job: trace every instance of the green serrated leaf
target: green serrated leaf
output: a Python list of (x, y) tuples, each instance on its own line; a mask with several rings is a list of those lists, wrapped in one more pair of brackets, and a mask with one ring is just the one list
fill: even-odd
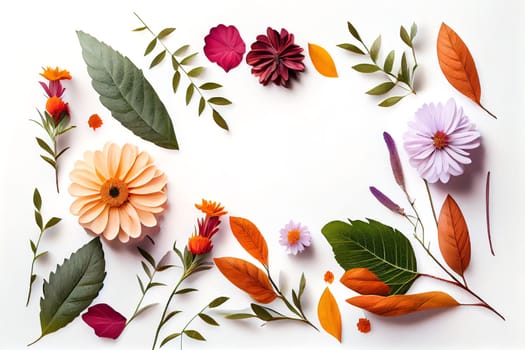
[(412, 44), (411, 39), (406, 29), (402, 26), (400, 26), (400, 36), (403, 42), (408, 46), (412, 48)]
[(177, 56), (181, 56), (183, 54), (188, 50), (189, 46), (190, 45), (183, 45), (174, 52), (173, 55)]
[(417, 30), (418, 30), (417, 26), (415, 22), (414, 21), (411, 27), (410, 35), (411, 41), (411, 43), (417, 34)]
[(212, 317), (208, 315), (203, 313), (199, 313), (198, 316), (205, 322), (210, 325), (215, 326), (219, 326), (219, 322), (218, 324)]
[(179, 290), (173, 294), (184, 294), (192, 292), (198, 291), (198, 289), (192, 288), (186, 288)]
[(187, 88), (186, 91), (186, 98), (185, 96), (186, 105), (190, 105), (189, 104), (191, 101), (193, 95), (194, 89), (194, 85), (191, 83), (190, 83)]
[(213, 119), (218, 126), (225, 130), (229, 130), (228, 126), (226, 122), (220, 114), (214, 109), (212, 115), (213, 115)]
[(367, 268), (377, 275), (379, 279), (389, 285), (392, 294), (405, 294), (418, 276), (415, 254), (410, 242), (401, 232), (374, 220), (369, 219), (368, 222), (351, 220), (347, 223), (340, 221), (334, 221), (327, 224), (321, 230), (328, 242), (332, 247), (336, 260), (345, 271), (354, 268)]
[(352, 36), (359, 41), (362, 42), (360, 36), (354, 26), (348, 21), (347, 23), (348, 29)]
[(56, 169), (56, 162), (52, 159), (46, 156), (40, 155), (40, 157), (54, 168)]
[(150, 69), (154, 67), (160, 63), (162, 62), (166, 55), (166, 50), (163, 50), (153, 58), (149, 67)]
[(37, 249), (36, 245), (30, 238), (30, 242), (31, 250), (33, 253), (34, 254), (36, 253)]
[(189, 337), (193, 339), (201, 341), (205, 341), (206, 340), (198, 331), (194, 330), (185, 330), (183, 333)]
[(196, 77), (200, 76), (200, 75), (205, 69), (205, 67), (203, 67), (199, 66), (192, 69), (186, 74), (191, 77)]
[(370, 56), (372, 60), (372, 61), (376, 62), (377, 59), (380, 51), (381, 43), (381, 35), (379, 35), (374, 41), (370, 49)]
[(265, 321), (270, 321), (274, 318), (273, 317), (267, 309), (257, 304), (252, 303), (251, 306), (252, 311), (253, 311), (258, 318)]
[(245, 313), (236, 313), (234, 314), (229, 314), (225, 316), (225, 318), (234, 320), (252, 318), (257, 317), (256, 315)]
[(156, 46), (157, 42), (157, 38), (153, 38), (155, 39), (151, 40), (146, 49), (145, 48), (144, 56), (146, 56), (152, 52)]
[(55, 272), (51, 272), (48, 281), (44, 281), (43, 288), (43, 296), (40, 301), (40, 313), (41, 335), (37, 340), (48, 334), (52, 333), (67, 325), (77, 317), (82, 311), (88, 307), (98, 294), (103, 285), (105, 274), (105, 265), (104, 254), (99, 237), (93, 239), (71, 255), (69, 259), (65, 259), (62, 265), (58, 265)]
[(139, 27), (132, 30), (133, 32), (137, 32), (142, 31), (148, 28), (145, 26), (141, 26), (143, 27)]
[(206, 102), (204, 98), (202, 96), (199, 101), (198, 114), (200, 116), (204, 110), (206, 105)]
[(358, 54), (363, 55), (365, 55), (365, 52), (363, 51), (358, 47), (352, 44), (348, 43), (341, 43), (343, 44), (338, 44), (337, 46), (348, 51)]
[(394, 105), (406, 96), (393, 96), (388, 98), (387, 98), (378, 104), (379, 106), (384, 107), (389, 107)]
[(385, 59), (384, 66), (384, 70), (388, 73), (390, 73), (392, 71), (393, 65), (395, 58), (395, 51), (393, 50), (389, 52), (389, 53)]
[(221, 97), (212, 97), (208, 99), (208, 102), (212, 104), (219, 105), (228, 105), (232, 103), (231, 101), (225, 98)]
[(151, 279), (152, 277), (152, 273), (144, 261), (141, 261), (141, 265), (143, 268), (143, 269), (148, 277), (149, 278)]
[(37, 225), (40, 229), (42, 232), (43, 230), (43, 221), (42, 216), (40, 212), (35, 210), (34, 212), (35, 220), (35, 221)]
[(102, 104), (111, 111), (113, 117), (136, 135), (161, 147), (178, 150), (178, 146), (171, 119), (164, 105), (153, 88), (141, 72), (130, 60), (97, 39), (81, 31), (77, 31), (77, 33), (82, 50), (83, 57), (87, 65), (88, 73), (92, 79), (92, 84), (95, 90), (99, 93)]
[(56, 217), (52, 217), (52, 218), (48, 220), (44, 227), (44, 230), (46, 230), (54, 226), (60, 222), (61, 220), (61, 218)]
[(176, 71), (173, 76), (172, 83), (173, 92), (176, 93), (179, 86), (180, 82), (181, 75), (179, 71)]
[(54, 156), (54, 153), (50, 146), (44, 141), (40, 138), (36, 137), (36, 140), (38, 144), (43, 150), (49, 154), (49, 155)]
[(380, 69), (377, 65), (371, 64), (358, 64), (351, 67), (355, 70), (362, 73), (371, 73), (379, 71)]
[(34, 259), (35, 261), (42, 257), (42, 256), (46, 256), (44, 255), (48, 254), (48, 251), (45, 251), (35, 256)]
[(228, 299), (229, 301), (229, 297), (226, 297), (222, 296), (216, 298), (208, 304), (208, 307), (211, 308), (215, 308), (221, 305), (227, 301)]
[(160, 347), (161, 347), (170, 341), (180, 336), (182, 334), (180, 333), (172, 333), (163, 339), (160, 345)]
[(376, 86), (368, 91), (366, 93), (370, 95), (382, 95), (390, 91), (395, 85), (393, 82), (386, 82)]
[(141, 255), (151, 266), (151, 267), (155, 268), (156, 264), (155, 259), (144, 249), (138, 246), (137, 245), (137, 249)]
[(193, 53), (184, 58), (180, 63), (182, 65), (186, 65), (190, 64), (192, 60), (196, 57), (198, 53)]
[(182, 312), (183, 311), (177, 310), (176, 310), (168, 313), (164, 318), (161, 323), (161, 326), (165, 324), (167, 322), (173, 317), (178, 314)]
[(39, 191), (36, 187), (34, 190), (33, 197), (33, 203), (35, 208), (39, 211), (41, 210), (42, 202), (41, 196)]
[(199, 86), (200, 89), (203, 90), (210, 90), (217, 89), (223, 87), (220, 84), (211, 82), (207, 82)]
[(175, 28), (169, 27), (160, 31), (158, 35), (157, 36), (158, 39), (162, 39), (166, 37), (172, 33), (174, 30), (175, 32)]

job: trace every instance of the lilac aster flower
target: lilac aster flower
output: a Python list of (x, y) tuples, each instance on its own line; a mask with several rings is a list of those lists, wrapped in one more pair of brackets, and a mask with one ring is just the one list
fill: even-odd
[(404, 146), (410, 158), (410, 164), (416, 168), (422, 178), (431, 183), (439, 181), (446, 184), (451, 176), (457, 176), (462, 174), (464, 165), (471, 163), (468, 150), (477, 148), (480, 144), (480, 135), (475, 127), (463, 113), (463, 108), (457, 107), (454, 99), (449, 99), (446, 104), (424, 104), (415, 114), (415, 119), (408, 123), (409, 129), (404, 135)]
[(295, 255), (298, 253), (303, 251), (305, 247), (310, 246), (311, 242), (311, 235), (307, 227), (303, 226), (299, 223), (294, 223), (291, 219), (291, 221), (283, 227), (280, 231), (280, 238), (279, 243), (284, 246), (287, 254), (291, 254)]

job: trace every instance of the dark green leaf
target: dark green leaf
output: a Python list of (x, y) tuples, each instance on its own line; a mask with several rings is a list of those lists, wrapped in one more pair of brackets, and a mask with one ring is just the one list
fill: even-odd
[(415, 37), (417, 33), (417, 26), (415, 22), (414, 22), (411, 27), (410, 35), (411, 41), (412, 42)]
[(45, 251), (41, 253), (37, 255), (36, 255), (34, 259), (35, 259), (35, 261), (42, 257), (43, 256), (49, 253), (47, 252), (49, 251)]
[(173, 55), (178, 56), (179, 56), (185, 53), (189, 47), (189, 45), (183, 45), (174, 52)]
[(36, 245), (31, 239), (30, 242), (31, 249), (34, 255), (36, 253), (37, 249)]
[(256, 315), (245, 313), (237, 313), (235, 314), (230, 314), (225, 316), (225, 318), (234, 320), (251, 318), (256, 317)]
[(198, 77), (205, 69), (205, 67), (199, 67), (201, 66), (191, 69), (187, 74), (188, 76), (193, 77)]
[(392, 69), (395, 57), (395, 51), (393, 50), (389, 52), (389, 53), (385, 59), (384, 66), (384, 70), (389, 73), (393, 70)]
[(147, 251), (140, 247), (137, 247), (137, 249), (144, 259), (154, 268), (155, 268), (156, 263), (153, 257)]
[(46, 152), (52, 156), (54, 155), (54, 153), (50, 146), (41, 139), (37, 137), (36, 136), (36, 140), (39, 146)]
[(212, 97), (208, 99), (208, 102), (212, 104), (219, 105), (228, 105), (232, 103), (232, 102), (225, 98), (221, 97)]
[(183, 288), (185, 289), (178, 290), (178, 291), (174, 293), (177, 294), (184, 294), (196, 291), (198, 291), (198, 289), (192, 288)]
[(352, 36), (359, 41), (362, 42), (360, 37), (357, 31), (353, 25), (348, 21), (347, 23), (348, 29)]
[(370, 56), (373, 61), (376, 62), (378, 56), (380, 51), (381, 43), (381, 36), (378, 36), (373, 43), (370, 49)]
[(194, 85), (191, 83), (190, 83), (187, 88), (186, 91), (186, 98), (185, 96), (186, 105), (190, 105), (189, 104), (192, 98), (194, 90)]
[(56, 156), (55, 159), (57, 159), (66, 151), (71, 147), (66, 147), (60, 151)]
[(42, 201), (41, 196), (38, 189), (36, 188), (34, 189), (33, 198), (33, 203), (35, 208), (39, 211), (40, 211), (42, 205)]
[(56, 162), (52, 159), (46, 156), (40, 155), (40, 157), (54, 168), (56, 169)]
[(371, 73), (379, 71), (381, 69), (377, 66), (372, 64), (358, 64), (351, 67), (355, 70), (362, 73)]
[(170, 341), (180, 336), (182, 334), (180, 333), (172, 333), (163, 339), (160, 345), (160, 347), (161, 347)]
[(147, 289), (148, 289), (159, 286), (166, 286), (166, 284), (164, 283), (156, 282), (152, 282), (148, 284)]
[(145, 289), (142, 281), (138, 275), (136, 275), (138, 281), (142, 294), (146, 293), (145, 292)]
[(137, 32), (142, 31), (148, 28), (145, 26), (141, 27), (139, 27), (132, 30), (132, 31)]
[(306, 280), (304, 274), (303, 272), (301, 275), (298, 294), (299, 299), (300, 299), (305, 289), (306, 285)]
[(359, 48), (356, 46), (352, 44), (347, 43), (344, 43), (336, 45), (341, 48), (352, 52), (358, 54), (365, 55), (365, 52), (364, 52)]
[(377, 275), (379, 279), (389, 285), (392, 294), (404, 294), (418, 276), (415, 254), (409, 240), (400, 232), (379, 222), (372, 220), (367, 222), (355, 220), (348, 223), (340, 221), (334, 221), (327, 224), (321, 230), (326, 239), (332, 247), (336, 260), (345, 271), (354, 268), (367, 268)]
[(218, 297), (216, 298), (208, 304), (208, 307), (211, 308), (215, 308), (221, 305), (227, 301), (228, 299), (229, 301), (229, 297), (227, 297), (221, 296), (223, 297)]
[(88, 34), (78, 31), (77, 33), (82, 49), (83, 57), (87, 64), (88, 72), (92, 79), (92, 84), (95, 90), (99, 93), (102, 104), (111, 111), (113, 117), (136, 135), (161, 147), (172, 149), (179, 149), (170, 117), (164, 105), (150, 84), (145, 78), (142, 72), (130, 60), (103, 43)]
[(171, 268), (175, 266), (174, 265), (168, 264), (169, 265), (164, 265), (158, 266), (156, 267), (156, 271), (161, 272)]
[(152, 273), (144, 261), (141, 261), (141, 266), (142, 264), (143, 269), (148, 277), (151, 279), (152, 277)]
[(160, 32), (157, 36), (158, 39), (162, 39), (169, 35), (170, 34), (176, 29), (171, 27), (170, 27), (162, 30)]
[(150, 69), (162, 62), (165, 57), (166, 53), (166, 50), (164, 50), (155, 56), (150, 65)]
[(157, 39), (155, 38), (152, 40), (151, 40), (146, 49), (144, 53), (144, 56), (146, 56), (152, 52), (155, 47), (157, 43)]
[(229, 130), (228, 126), (226, 122), (218, 112), (214, 109), (213, 110), (213, 114), (212, 112), (213, 118), (214, 120), (217, 125), (222, 128), (222, 129)]
[(412, 44), (411, 39), (408, 33), (404, 27), (402, 25), (400, 28), (400, 36), (403, 42), (408, 46), (412, 48)]
[(206, 102), (204, 98), (202, 96), (199, 101), (198, 114), (200, 116), (204, 110), (206, 105)]
[(255, 314), (258, 318), (265, 321), (269, 321), (273, 319), (273, 316), (263, 307), (257, 304), (252, 303), (251, 306), (251, 308)]
[(194, 330), (186, 330), (185, 329), (184, 334), (193, 339), (201, 341), (205, 341), (206, 340), (198, 331)]
[(43, 223), (42, 216), (39, 211), (34, 210), (35, 221), (37, 225), (40, 229), (42, 232), (43, 230)]
[(370, 95), (382, 95), (390, 91), (395, 85), (393, 82), (386, 82), (381, 84), (380, 84), (368, 91), (366, 93)]
[(210, 325), (217, 326), (219, 326), (219, 322), (218, 324), (212, 317), (208, 315), (203, 313), (199, 313), (198, 315), (202, 320)]
[(37, 276), (36, 274), (32, 274), (30, 279), (30, 283), (33, 284), (37, 277)]
[(410, 74), (408, 68), (406, 56), (406, 55), (403, 51), (403, 54), (401, 60), (401, 71), (400, 73), (401, 81), (407, 83), (405, 84), (410, 84)]
[(207, 82), (198, 87), (203, 90), (210, 90), (217, 89), (222, 87), (222, 85), (215, 83), (211, 82)]
[(52, 218), (48, 220), (44, 227), (44, 230), (48, 229), (54, 226), (60, 222), (61, 220), (61, 218), (56, 217), (52, 217)]
[(394, 105), (406, 96), (393, 96), (388, 98), (387, 98), (378, 104), (379, 106), (384, 107), (389, 107)]
[(173, 70), (177, 72), (179, 68), (179, 64), (177, 60), (175, 58), (173, 54), (171, 57), (172, 64)]
[(292, 300), (295, 306), (300, 310), (301, 310), (301, 305), (300, 300), (295, 290), (292, 290)]
[(162, 321), (161, 326), (165, 324), (167, 322), (173, 317), (178, 314), (182, 312), (183, 311), (177, 310), (173, 311), (172, 311), (167, 314)]
[(179, 249), (176, 246), (176, 240), (173, 245), (173, 250), (177, 255), (180, 259), (181, 263), (185, 264), (184, 263), (184, 261), (183, 256)]
[(195, 53), (191, 54), (184, 58), (180, 63), (182, 65), (188, 65), (195, 57), (198, 53)]
[(173, 76), (172, 83), (173, 92), (176, 93), (180, 82), (180, 79), (181, 75), (179, 71), (176, 71)]
[(43, 288), (43, 296), (40, 301), (40, 320), (42, 333), (39, 339), (46, 335), (56, 331), (65, 326), (75, 319), (82, 311), (88, 307), (98, 294), (103, 285), (105, 274), (105, 266), (104, 255), (99, 237), (93, 239), (71, 255), (69, 259), (65, 259), (62, 265), (58, 265), (55, 272), (51, 272), (48, 281), (44, 281)]

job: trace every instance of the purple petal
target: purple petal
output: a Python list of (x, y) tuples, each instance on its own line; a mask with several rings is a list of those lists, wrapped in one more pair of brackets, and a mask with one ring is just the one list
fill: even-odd
[(383, 136), (386, 144), (390, 155), (390, 161), (392, 170), (397, 184), (406, 192), (405, 188), (405, 183), (403, 171), (399, 156), (396, 145), (393, 139), (389, 133), (385, 132), (384, 131)]
[(386, 207), (392, 211), (397, 213), (401, 215), (405, 215), (404, 209), (395, 203), (389, 198), (379, 190), (373, 186), (369, 187), (369, 188), (371, 192), (378, 201)]

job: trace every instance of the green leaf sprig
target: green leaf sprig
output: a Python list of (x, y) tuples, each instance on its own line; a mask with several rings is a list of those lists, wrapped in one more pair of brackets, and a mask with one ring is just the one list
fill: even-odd
[(191, 65), (198, 53), (196, 52), (187, 54), (190, 45), (183, 45), (173, 52), (169, 50), (163, 40), (172, 33), (176, 29), (171, 27), (165, 28), (157, 34), (135, 13), (134, 13), (143, 25), (133, 30), (137, 32), (147, 30), (155, 37), (150, 41), (145, 50), (144, 56), (151, 55), (159, 43), (162, 50), (155, 55), (150, 64), (150, 69), (161, 63), (168, 55), (171, 59), (171, 62), (174, 72), (172, 79), (172, 89), (174, 94), (176, 94), (180, 85), (181, 75), (184, 75), (188, 83), (185, 94), (185, 102), (188, 106), (196, 94), (199, 96), (198, 113), (200, 117), (207, 105), (211, 111), (214, 122), (223, 129), (229, 130), (227, 123), (220, 113), (217, 111), (216, 106), (230, 105), (232, 103), (229, 99), (219, 96), (205, 97), (204, 91), (211, 91), (219, 89), (223, 85), (212, 82), (206, 82), (201, 84), (194, 82), (205, 71), (205, 67), (201, 66), (192, 67)]
[(216, 308), (226, 302), (230, 298), (222, 296), (216, 298), (209, 303), (204, 307), (197, 313), (188, 321), (180, 332), (176, 332), (169, 335), (161, 342), (160, 347), (164, 346), (164, 345), (170, 341), (180, 337), (181, 350), (182, 348), (182, 339), (184, 335), (185, 335), (192, 339), (200, 341), (207, 341), (204, 337), (199, 331), (192, 329), (188, 329), (191, 323), (198, 317), (203, 321), (209, 325), (214, 326), (221, 326), (215, 319), (205, 312), (207, 309), (211, 309)]
[(36, 242), (30, 239), (30, 245), (33, 256), (31, 264), (29, 285), (26, 304), (28, 307), (32, 291), (32, 286), (38, 276), (34, 272), (35, 262), (40, 258), (49, 253), (47, 251), (39, 252), (38, 249), (44, 232), (56, 225), (61, 221), (61, 218), (55, 217), (51, 218), (44, 224), (41, 212), (42, 203), (42, 199), (38, 188), (35, 188), (33, 195), (34, 213), (35, 220), (36, 224), (40, 231), (38, 238)]
[(353, 44), (349, 43), (343, 43), (336, 46), (359, 55), (368, 56), (372, 63), (363, 63), (355, 65), (351, 68), (362, 73), (369, 73), (382, 72), (386, 81), (365, 92), (370, 95), (384, 95), (388, 93), (396, 86), (408, 92), (403, 95), (390, 96), (381, 101), (378, 105), (382, 107), (389, 107), (394, 105), (410, 94), (416, 94), (414, 84), (415, 72), (418, 66), (414, 45), (414, 40), (417, 33), (417, 26), (414, 22), (410, 29), (410, 34), (402, 25), (400, 28), (400, 38), (411, 50), (413, 61), (413, 66), (409, 66), (406, 53), (402, 52), (400, 63), (400, 67), (396, 75), (393, 71), (395, 56), (395, 51), (391, 50), (387, 55), (384, 62), (380, 62), (379, 57), (381, 46), (381, 35), (378, 36), (368, 48), (355, 28), (350, 22), (346, 22), (350, 33), (362, 46), (364, 50)]

